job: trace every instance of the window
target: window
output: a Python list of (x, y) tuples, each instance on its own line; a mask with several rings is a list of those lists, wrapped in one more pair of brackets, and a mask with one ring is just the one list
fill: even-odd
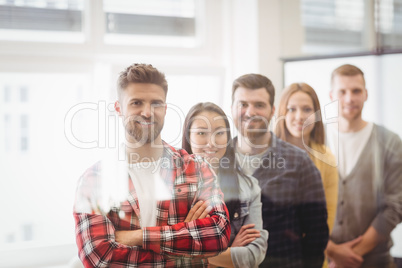
[(305, 50), (313, 50), (319, 47), (325, 48), (329, 51), (333, 50), (338, 52), (361, 50), (365, 48), (366, 44), (364, 40), (366, 32), (364, 27), (365, 23), (364, 19), (365, 13), (365, 0), (356, 0), (352, 1), (346, 0), (301, 0), (302, 23), (305, 30)]
[(301, 0), (301, 12), (305, 38), (303, 50), (307, 53), (318, 54), (336, 54), (389, 49), (402, 48), (402, 0), (387, 0), (375, 1), (355, 0), (351, 1), (347, 0)]
[[(3, 212), (10, 216), (11, 220), (3, 222), (0, 232), (0, 249), (7, 244), (22, 244), (30, 242), (53, 244), (74, 243), (74, 225), (72, 215), (72, 207), (76, 183), (79, 177), (88, 166), (96, 162), (96, 156), (94, 152), (79, 149), (71, 145), (65, 137), (64, 124), (65, 116), (72, 107), (83, 101), (77, 97), (82, 89), (89, 91), (90, 77), (84, 74), (20, 73), (0, 73), (0, 88), (9, 87), (12, 96), (18, 96), (18, 91), (27, 92), (31, 90), (36, 93), (29, 97), (20, 98), (13, 98), (14, 103), (6, 103), (0, 100), (0, 116), (1, 120), (0, 125), (2, 141), (6, 146), (0, 146), (0, 190), (1, 202), (8, 205), (3, 206)], [(72, 124), (73, 132), (78, 138), (91, 140), (96, 138), (98, 122), (93, 120), (84, 113), (79, 117), (73, 117)], [(21, 86), (20, 81), (29, 81), (29, 86), (25, 84)], [(98, 112), (90, 111), (89, 116)], [(95, 129), (92, 133), (86, 128)]]
[(20, 116), (20, 133), (21, 137), (20, 144), (20, 150), (23, 151), (28, 151), (28, 139), (29, 135), (28, 120), (28, 115), (24, 114)]
[(8, 85), (4, 85), (3, 89), (4, 95), (4, 102), (10, 102), (11, 96), (10, 87)]
[(402, 0), (383, 0), (378, 2), (380, 4), (375, 7), (379, 10), (376, 14), (376, 21), (378, 21), (377, 27), (380, 33), (380, 40), (381, 46), (385, 49), (393, 49), (402, 48)]
[(21, 86), (20, 89), (20, 102), (27, 102), (28, 100), (28, 87), (24, 86)]
[[(11, 127), (11, 115), (9, 114), (4, 114), (4, 129), (3, 127), (4, 133), (3, 132), (4, 138), (4, 151), (7, 153), (11, 151), (11, 144), (10, 142), (12, 138)], [(9, 239), (5, 239), (7, 240), (11, 240), (11, 238)]]
[(195, 0), (150, 0), (146, 1), (138, 0), (127, 1), (121, 0), (104, 0), (105, 32), (105, 42), (109, 44), (145, 44), (157, 46), (194, 46), (196, 34), (196, 23)]
[(84, 4), (84, 0), (0, 0), (0, 39), (5, 40), (43, 41), (58, 42), (83, 42), (83, 15), (82, 13)]

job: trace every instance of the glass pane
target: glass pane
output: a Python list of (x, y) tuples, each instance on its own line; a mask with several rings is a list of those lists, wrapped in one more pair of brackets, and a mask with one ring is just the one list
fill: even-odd
[(10, 87), (8, 85), (4, 85), (3, 87), (3, 91), (4, 95), (3, 93), (4, 98), (4, 102), (10, 102), (11, 98), (11, 96)]
[(131, 1), (117, 0), (104, 0), (105, 26), (105, 43), (122, 44), (126, 43), (151, 44), (161, 46), (169, 46), (169, 44), (175, 44), (181, 46), (194, 46), (196, 30), (195, 0), (151, 0), (145, 1), (135, 0)]
[(195, 18), (195, 0), (150, 0), (146, 1), (140, 0), (132, 0), (128, 1), (124, 0), (104, 0), (104, 12), (127, 14), (135, 14), (150, 15), (170, 17), (180, 17)]
[(12, 135), (11, 130), (11, 115), (9, 114), (4, 114), (4, 134), (3, 132), (4, 138), (4, 150), (6, 153), (11, 151), (11, 144), (10, 142), (12, 138), (11, 135)]
[(343, 52), (349, 52), (365, 50), (369, 45), (365, 40), (366, 36), (365, 21), (364, 19), (367, 1), (361, 0), (356, 0), (352, 1), (346, 0), (301, 0), (302, 24), (304, 26), (305, 38), (305, 48), (306, 52), (313, 52), (317, 53), (317, 47), (321, 48), (324, 54), (331, 54)]
[[(52, 41), (55, 42), (65, 41), (72, 42), (77, 41), (73, 38), (82, 35), (83, 23), (82, 15), (84, 0), (62, 0), (58, 1), (54, 0), (0, 0), (0, 33), (1, 39), (6, 40)], [(49, 39), (49, 33), (58, 33), (62, 40), (51, 35)], [(31, 32), (35, 32), (36, 36), (29, 34)], [(59, 33), (64, 33), (64, 39), (62, 34)], [(65, 37), (67, 34), (68, 38)]]
[(380, 40), (381, 44), (384, 49), (402, 49), (402, 0), (383, 0), (375, 3), (379, 4), (375, 7), (380, 10), (376, 14), (376, 22), (378, 22), (377, 27), (380, 33)]
[(28, 119), (29, 121), (28, 115), (24, 114), (20, 116), (20, 134), (21, 132), (20, 149), (22, 151), (27, 151), (28, 149), (28, 138), (29, 132), (28, 123), (29, 125)]
[(81, 0), (0, 0), (0, 5), (9, 6), (25, 7), (40, 8), (65, 9), (74, 10), (82, 10), (83, 8), (83, 1)]
[(21, 88), (20, 86), (20, 101), (23, 102), (27, 102), (28, 100), (28, 88), (26, 86), (22, 86)]
[[(7, 244), (13, 243), (17, 245), (28, 243), (42, 243), (51, 245), (60, 244), (74, 243), (75, 239), (72, 209), (76, 183), (85, 169), (97, 161), (98, 154), (92, 150), (83, 150), (72, 145), (67, 138), (67, 131), (71, 129), (76, 138), (83, 141), (92, 141), (98, 138), (98, 111), (89, 110), (85, 113), (79, 111), (66, 123), (66, 117), (73, 107), (84, 102), (81, 91), (90, 92), (90, 76), (82, 74), (38, 74), (16, 73), (0, 73), (0, 88), (8, 87), (11, 96), (17, 96), (12, 103), (6, 102), (0, 97), (0, 135), (1, 139), (0, 154), (0, 203), (5, 204), (2, 208), (9, 220), (3, 222), (0, 231), (0, 249), (7, 248)], [(21, 103), (18, 97), (22, 87), (32, 94)]]

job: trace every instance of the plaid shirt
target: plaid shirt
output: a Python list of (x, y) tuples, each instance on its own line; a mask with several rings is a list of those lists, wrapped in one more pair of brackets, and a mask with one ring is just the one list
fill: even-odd
[[(231, 231), (227, 209), (223, 202), (223, 195), (219, 188), (214, 174), (205, 162), (187, 154), (185, 150), (177, 150), (164, 143), (164, 153), (161, 163), (161, 175), (171, 191), (172, 195), (171, 200), (157, 201), (157, 226), (143, 228), (143, 247), (127, 246), (116, 242), (114, 233), (118, 230), (140, 230), (141, 215), (136, 192), (130, 178), (128, 182), (129, 188), (128, 198), (118, 206), (113, 206), (105, 216), (100, 213), (97, 204), (98, 189), (101, 166), (99, 162), (86, 171), (81, 178), (77, 190), (74, 211), (74, 216), (76, 224), (76, 240), (79, 251), (79, 256), (85, 267), (197, 267), (207, 266), (206, 258), (217, 254), (227, 249)], [(200, 200), (208, 200), (212, 207), (209, 218), (200, 219), (186, 223), (184, 221), (191, 207)], [(86, 206), (91, 206), (91, 212), (83, 213), (81, 209)]]
[(297, 268), (318, 268), (323, 266), (324, 252), (329, 236), (327, 222), (327, 214), (325, 197), (320, 174), (314, 164), (306, 153), (300, 149), (278, 138), (271, 132), (271, 145), (262, 158), (261, 166), (252, 174), (259, 182), (261, 189), (263, 228), (269, 231), (267, 255), (260, 267)]

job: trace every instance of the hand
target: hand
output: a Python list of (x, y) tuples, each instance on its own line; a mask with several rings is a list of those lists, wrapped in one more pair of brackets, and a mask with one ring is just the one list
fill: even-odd
[(360, 267), (363, 261), (362, 256), (358, 255), (353, 251), (353, 247), (357, 245), (361, 241), (362, 237), (359, 237), (355, 239), (338, 245), (335, 244), (334, 243), (330, 253), (328, 253), (329, 257), (331, 261), (329, 267), (344, 268), (356, 268)]
[(249, 243), (253, 241), (257, 238), (261, 236), (260, 233), (260, 231), (256, 229), (251, 229), (256, 225), (254, 224), (248, 224), (242, 226), (239, 232), (236, 236), (231, 246), (232, 247), (239, 247), (248, 245)]
[(189, 222), (198, 219), (202, 219), (206, 217), (211, 217), (207, 214), (211, 211), (212, 207), (207, 204), (209, 203), (202, 201), (198, 201), (191, 209), (188, 214), (184, 222)]
[(128, 246), (142, 246), (143, 242), (143, 233), (141, 229), (140, 230), (120, 231), (115, 231), (115, 241), (118, 243)]
[(328, 267), (331, 268), (337, 268), (336, 264), (334, 264), (336, 263), (332, 261), (330, 262), (329, 263)]

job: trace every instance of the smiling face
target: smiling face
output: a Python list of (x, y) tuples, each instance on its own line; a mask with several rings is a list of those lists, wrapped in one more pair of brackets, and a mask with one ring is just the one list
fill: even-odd
[[(291, 95), (288, 101), (287, 106), (287, 111), (285, 117), (285, 125), (289, 133), (293, 136), (297, 138), (308, 137), (313, 129), (314, 127), (314, 106), (312, 98), (306, 93), (301, 91), (297, 91)], [(306, 126), (303, 125), (306, 123)]]
[(217, 113), (209, 111), (205, 111), (196, 115), (193, 119), (189, 130), (190, 132), (189, 136), (191, 149), (194, 154), (199, 155), (203, 157), (215, 168), (219, 161), (225, 154), (228, 141), (228, 134), (225, 122), (222, 116)]
[(124, 116), (124, 125), (126, 132), (126, 136), (129, 142), (145, 144), (150, 143), (157, 139), (160, 139), (160, 133), (163, 127), (166, 113), (166, 95), (162, 87), (155, 84), (145, 83), (129, 83), (121, 94), (120, 100), (115, 103), (115, 108), (119, 115)]
[(261, 137), (267, 133), (270, 121), (274, 112), (274, 107), (271, 107), (270, 102), (270, 96), (265, 88), (253, 89), (249, 89), (242, 87), (238, 87), (233, 95), (232, 116), (236, 127), (243, 137), (254, 138)]
[(348, 121), (353, 121), (361, 118), (361, 116), (364, 104), (368, 97), (366, 88), (365, 87), (365, 83), (362, 75), (358, 74), (353, 76), (337, 75), (333, 78), (332, 86), (332, 90), (330, 93), (331, 100), (339, 100), (339, 106), (340, 116)]

